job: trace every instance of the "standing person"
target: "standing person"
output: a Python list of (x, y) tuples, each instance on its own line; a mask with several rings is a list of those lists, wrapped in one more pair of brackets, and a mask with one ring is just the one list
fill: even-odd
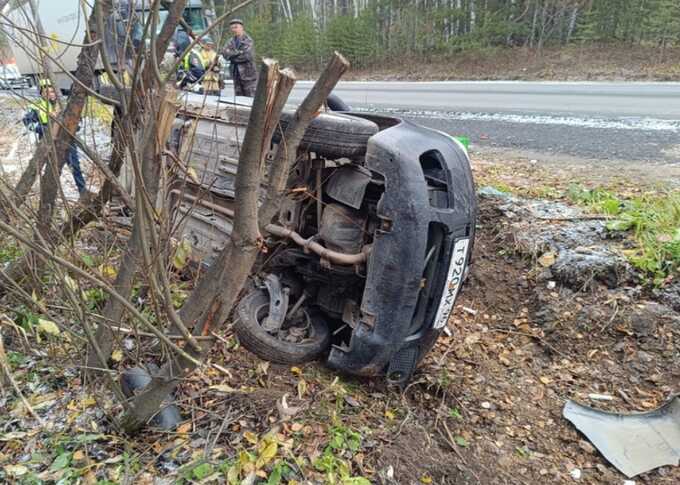
[(222, 52), (222, 56), (226, 59), (230, 61), (230, 71), (232, 76), (235, 94), (237, 96), (241, 96), (254, 97), (257, 81), (257, 71), (255, 65), (255, 57), (254, 44), (252, 38), (245, 32), (242, 20), (238, 19), (233, 19), (230, 23), (230, 30), (234, 35), (226, 47)]
[(220, 78), (221, 67), (220, 62), (221, 57), (216, 53), (214, 40), (206, 36), (203, 40), (203, 48), (201, 52), (201, 55), (205, 72), (202, 81), (203, 93), (210, 95), (219, 95), (221, 90), (220, 83), (221, 79)]
[[(29, 109), (22, 120), (23, 124), (32, 131), (36, 133), (40, 140), (46, 135), (48, 129), (53, 134), (57, 133), (55, 129), (56, 123), (54, 120), (59, 113), (59, 107), (57, 103), (57, 97), (55, 88), (48, 82), (44, 81), (40, 81), (40, 98)], [(72, 143), (69, 148), (66, 155), (66, 164), (68, 164), (72, 172), (77, 189), (81, 197), (87, 194), (86, 185), (85, 180), (81, 171), (77, 147)]]
[(183, 57), (178, 73), (178, 86), (180, 89), (184, 89), (189, 85), (193, 85), (199, 82), (203, 77), (205, 73), (205, 69), (203, 65), (203, 61), (200, 48), (195, 46)]

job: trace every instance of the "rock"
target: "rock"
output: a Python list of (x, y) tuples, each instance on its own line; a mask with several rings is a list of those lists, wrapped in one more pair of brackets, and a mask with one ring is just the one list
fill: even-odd
[(653, 295), (660, 300), (663, 304), (671, 308), (676, 312), (680, 312), (680, 281), (677, 282), (660, 290), (656, 290)]
[(501, 191), (491, 186), (485, 186), (480, 188), (479, 188), (477, 193), (481, 197), (490, 198), (511, 199), (515, 198), (509, 193)]
[(637, 356), (640, 361), (644, 363), (651, 363), (653, 360), (653, 356), (647, 352), (643, 351), (637, 351)]
[(579, 448), (585, 452), (589, 454), (595, 454), (596, 450), (594, 446), (590, 443), (589, 442), (584, 440), (580, 440), (579, 443)]
[(557, 317), (555, 310), (550, 306), (545, 306), (540, 310), (536, 312), (533, 316), (533, 321), (537, 324), (544, 327), (551, 327), (555, 324)]
[(603, 245), (605, 239), (606, 227), (602, 221), (574, 221), (565, 223), (549, 223), (525, 225), (516, 224), (512, 229), (514, 238), (519, 251), (530, 256), (535, 257), (549, 251), (556, 252), (566, 248), (586, 247)]
[(557, 260), (551, 269), (556, 279), (565, 285), (577, 290), (584, 291), (592, 288), (594, 282), (600, 282), (611, 288), (617, 287), (628, 279), (631, 270), (627, 260), (605, 247), (596, 249), (579, 248), (575, 249), (563, 249), (559, 254)]
[(551, 271), (550, 268), (544, 268), (536, 277), (536, 281), (539, 282), (549, 282), (553, 280), (553, 276)]
[(643, 302), (634, 307), (627, 316), (626, 319), (630, 324), (635, 335), (639, 337), (648, 337), (655, 334), (658, 324), (663, 321), (669, 321), (680, 322), (680, 316), (673, 309), (655, 302)]

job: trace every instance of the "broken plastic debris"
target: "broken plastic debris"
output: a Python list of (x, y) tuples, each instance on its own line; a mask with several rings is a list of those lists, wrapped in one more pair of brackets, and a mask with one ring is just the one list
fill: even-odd
[(665, 465), (677, 465), (680, 458), (680, 400), (676, 394), (662, 407), (650, 412), (627, 414), (605, 412), (587, 407), (568, 400), (563, 410), (563, 416), (582, 432), (609, 462), (629, 478)]
[(592, 393), (588, 394), (588, 398), (592, 400), (609, 401), (613, 401), (614, 397), (610, 395)]
[(462, 308), (464, 312), (474, 316), (477, 315), (478, 311), (468, 307), (463, 306)]

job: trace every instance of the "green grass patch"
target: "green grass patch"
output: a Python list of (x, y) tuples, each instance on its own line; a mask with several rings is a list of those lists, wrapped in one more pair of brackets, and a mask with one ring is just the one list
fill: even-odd
[(578, 204), (583, 205), (595, 212), (612, 216), (606, 227), (611, 231), (621, 231), (630, 232), (636, 243), (636, 248), (624, 251), (629, 260), (636, 268), (653, 277), (656, 285), (662, 284), (666, 278), (679, 275), (680, 267), (680, 190), (671, 190), (651, 192), (628, 198), (624, 198), (603, 189), (587, 189), (580, 186), (571, 186), (568, 192), (569, 199)]
[(0, 264), (10, 262), (18, 258), (22, 253), (22, 249), (17, 245), (12, 242), (6, 241), (0, 245)]

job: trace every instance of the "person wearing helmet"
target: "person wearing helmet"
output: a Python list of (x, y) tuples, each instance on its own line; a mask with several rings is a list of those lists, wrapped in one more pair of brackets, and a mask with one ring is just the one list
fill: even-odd
[(255, 65), (255, 57), (254, 44), (252, 38), (245, 32), (244, 28), (243, 21), (239, 19), (233, 19), (230, 23), (230, 29), (233, 35), (231, 40), (222, 52), (222, 56), (226, 59), (230, 61), (230, 70), (233, 81), (235, 96), (243, 96), (254, 97), (257, 81), (257, 71)]
[[(56, 134), (55, 127), (57, 126), (55, 120), (59, 113), (59, 109), (56, 91), (49, 80), (43, 79), (39, 81), (40, 98), (32, 104), (22, 120), (23, 124), (31, 131), (35, 132), (40, 140), (45, 137), (49, 129), (51, 134)], [(77, 147), (72, 143), (67, 151), (65, 163), (68, 164), (72, 172), (74, 181), (81, 197), (89, 192), (86, 189), (86, 183), (81, 170)]]

